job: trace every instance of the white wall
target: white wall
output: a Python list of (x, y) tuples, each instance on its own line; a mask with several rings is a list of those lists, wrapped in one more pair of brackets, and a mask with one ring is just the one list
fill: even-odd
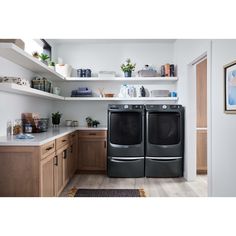
[(224, 83), (223, 66), (235, 60), (236, 58), (236, 40), (213, 40), (212, 45), (212, 196), (236, 196), (236, 186), (235, 182), (236, 178), (236, 147), (235, 143), (236, 125), (236, 114), (224, 114)]
[[(194, 75), (194, 69), (191, 63), (202, 55), (206, 53), (208, 54), (208, 72), (210, 72), (210, 60), (211, 54), (210, 50), (211, 40), (178, 40), (175, 42), (174, 55), (174, 61), (178, 68), (177, 70), (179, 79), (178, 84), (179, 103), (185, 106), (185, 171), (184, 175), (186, 179), (190, 181), (195, 179), (196, 175), (196, 150), (195, 142), (196, 140), (195, 135), (196, 122), (195, 118), (196, 114), (196, 107), (194, 95), (195, 80)], [(210, 186), (210, 180), (211, 172), (212, 171), (208, 170), (209, 180), (208, 182)], [(210, 126), (208, 132), (210, 138)], [(208, 78), (210, 78), (210, 74), (208, 74)], [(208, 113), (208, 117), (210, 120), (210, 116)], [(207, 89), (210, 89), (209, 85)]]
[[(142, 68), (146, 64), (152, 65), (160, 67), (160, 65), (173, 62), (173, 43), (111, 43), (71, 43), (59, 44), (55, 46), (54, 59), (56, 59), (59, 57), (63, 58), (63, 62), (66, 63), (71, 64), (74, 69), (85, 68), (84, 69), (88, 68), (92, 69), (92, 72), (96, 74), (99, 70), (111, 70), (116, 71), (119, 75), (123, 75), (120, 69), (120, 65), (129, 57), (133, 63), (134, 62), (137, 64), (136, 71)], [(73, 75), (76, 76), (76, 71), (74, 70)]]
[[(136, 72), (144, 67), (145, 63), (151, 65), (158, 69), (159, 69), (161, 65), (168, 63), (173, 63), (173, 59), (174, 47), (173, 42), (163, 43), (153, 43), (155, 42), (147, 43), (123, 42), (119, 43), (112, 41), (108, 42), (102, 42), (98, 43), (94, 42), (86, 43), (71, 42), (62, 44), (56, 44), (53, 55), (56, 62), (58, 57), (63, 58), (63, 62), (73, 65), (73, 76), (76, 76), (76, 69), (81, 68), (91, 68), (94, 76), (101, 70), (107, 70), (116, 71), (117, 76), (123, 76), (119, 66), (128, 58), (137, 64), (136, 67)], [(74, 119), (79, 120), (80, 124), (84, 126), (86, 116), (91, 116), (95, 119), (98, 119), (101, 123), (101, 125), (106, 125), (107, 121), (107, 107), (110, 102), (87, 102), (69, 101), (64, 103), (58, 102), (57, 103), (56, 109), (63, 113), (63, 119)], [(93, 83), (81, 83), (75, 82), (67, 83), (58, 83), (58, 86), (62, 87), (62, 93), (66, 96), (70, 96), (71, 90), (83, 86), (90, 87), (93, 91), (93, 92), (98, 94), (98, 88), (104, 88), (104, 92), (112, 92), (116, 94), (119, 92), (120, 87), (123, 83), (122, 82), (110, 83), (105, 82)], [(168, 89), (174, 91), (176, 90), (176, 83), (149, 83), (129, 82), (129, 84), (143, 84), (145, 88), (150, 90), (155, 89)]]
[[(8, 120), (13, 120), (21, 118), (21, 112), (39, 112), (42, 118), (44, 117), (48, 117), (51, 112), (52, 108), (52, 101), (36, 98), (28, 96), (19, 95), (7, 93), (0, 91), (0, 136), (6, 135), (6, 124)], [(0, 58), (0, 76), (13, 76), (22, 77), (29, 80), (35, 75), (28, 70), (25, 69), (1, 57)]]

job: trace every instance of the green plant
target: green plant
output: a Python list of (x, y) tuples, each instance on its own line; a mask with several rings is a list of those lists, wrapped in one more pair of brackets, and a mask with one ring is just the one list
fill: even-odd
[(93, 120), (91, 117), (86, 117), (86, 120), (87, 124), (92, 124)]
[(122, 71), (125, 72), (129, 72), (134, 71), (136, 64), (137, 63), (132, 64), (130, 59), (127, 59), (126, 62), (126, 64), (122, 64), (121, 67)]
[(96, 120), (95, 120), (93, 121), (92, 122), (92, 126), (96, 126), (96, 128), (98, 124), (99, 126), (100, 122)]
[(51, 58), (46, 54), (41, 53), (39, 56), (39, 57), (42, 61), (46, 61)]
[(49, 62), (49, 66), (55, 66), (55, 62), (51, 61)]
[(52, 113), (52, 119), (60, 119), (62, 117), (62, 113), (58, 112), (54, 113)]

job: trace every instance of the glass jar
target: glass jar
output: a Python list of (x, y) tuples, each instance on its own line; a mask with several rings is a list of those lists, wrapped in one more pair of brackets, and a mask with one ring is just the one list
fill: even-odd
[(32, 126), (29, 122), (28, 124), (25, 124), (24, 129), (25, 133), (32, 133)]
[(17, 119), (14, 121), (13, 130), (13, 135), (21, 134), (23, 132), (22, 127), (22, 120), (21, 119)]

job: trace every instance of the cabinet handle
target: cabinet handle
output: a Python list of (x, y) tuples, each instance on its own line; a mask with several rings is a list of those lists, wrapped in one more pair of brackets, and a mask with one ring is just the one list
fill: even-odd
[(62, 140), (62, 142), (66, 142), (68, 140)]
[(67, 151), (65, 149), (64, 154), (64, 159), (68, 158), (67, 157)]
[(54, 146), (46, 148), (46, 151), (48, 151), (52, 149), (53, 149)]
[(58, 166), (58, 156), (55, 156), (55, 160), (54, 165), (57, 166)]
[(106, 141), (104, 141), (104, 148), (106, 148)]
[(71, 145), (71, 153), (73, 153), (73, 145)]
[(96, 133), (89, 133), (89, 135), (96, 135)]

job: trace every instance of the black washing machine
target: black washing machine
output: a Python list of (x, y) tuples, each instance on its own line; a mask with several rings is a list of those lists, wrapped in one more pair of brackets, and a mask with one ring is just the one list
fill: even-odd
[(108, 146), (107, 144), (108, 152), (108, 160), (107, 164), (108, 174), (109, 177), (128, 177), (133, 178), (140, 177), (144, 177), (144, 138), (145, 134), (144, 129), (145, 112), (144, 105), (117, 104), (115, 105), (108, 105)]
[(145, 171), (146, 177), (179, 177), (183, 176), (184, 143), (184, 108), (180, 105), (146, 105), (146, 146), (145, 167)]

